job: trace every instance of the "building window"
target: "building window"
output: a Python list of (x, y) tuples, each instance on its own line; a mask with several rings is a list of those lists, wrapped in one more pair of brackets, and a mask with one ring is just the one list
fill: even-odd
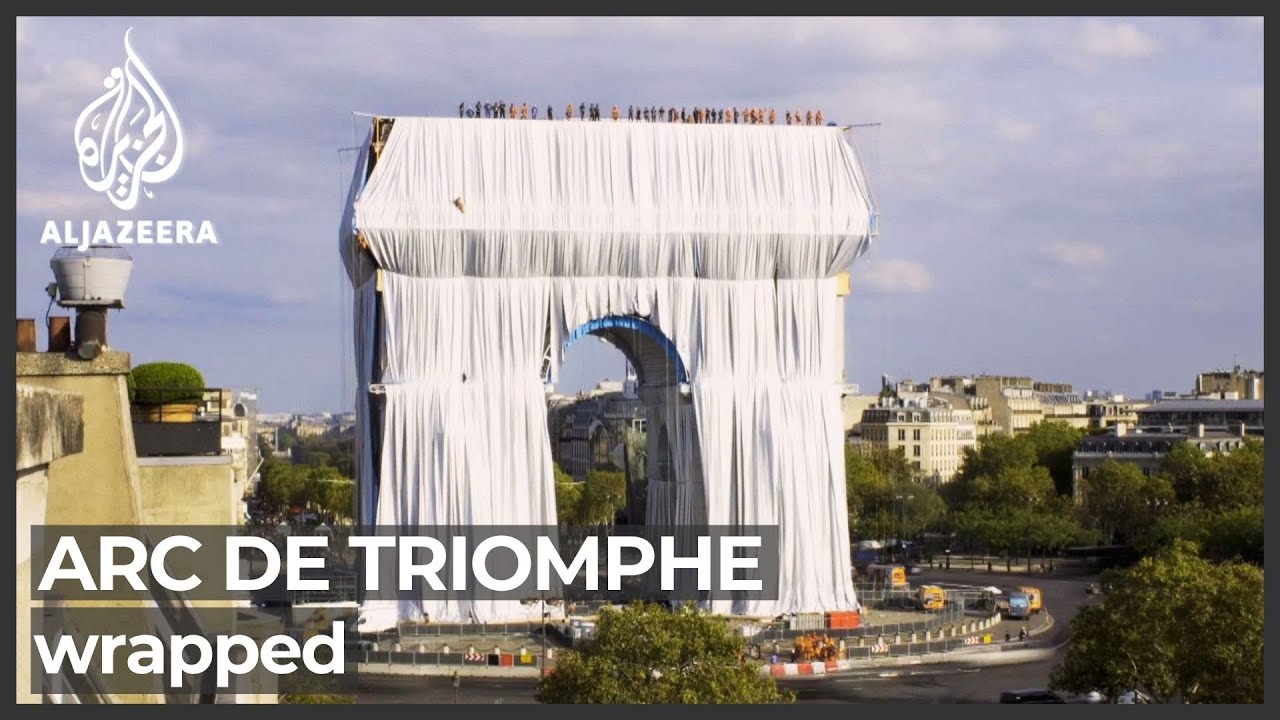
[(900, 441), (905, 441), (906, 437), (906, 433), (905, 429), (898, 429), (898, 435), (897, 439)]
[(913, 448), (913, 456), (917, 457), (921, 456), (921, 446), (915, 445)]
[(913, 429), (913, 440), (919, 441), (921, 438), (921, 429)]

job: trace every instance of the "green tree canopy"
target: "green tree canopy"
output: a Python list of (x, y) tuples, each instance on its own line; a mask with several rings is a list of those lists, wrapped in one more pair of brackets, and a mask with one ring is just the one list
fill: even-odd
[(1101, 604), (1082, 608), (1071, 623), (1072, 642), (1062, 662), (1051, 673), (1053, 687), (1070, 692), (1100, 691), (1112, 698), (1131, 690), (1140, 690), (1163, 702), (1228, 703), (1263, 703), (1263, 571), (1259, 568), (1241, 563), (1215, 564), (1199, 557), (1196, 545), (1180, 540), (1127, 570), (1110, 573), (1105, 580), (1113, 587)]
[(626, 478), (623, 472), (594, 470), (588, 473), (581, 497), (577, 520), (581, 525), (612, 525), (619, 511), (626, 507)]
[(575, 483), (573, 478), (562, 470), (559, 465), (553, 463), (555, 496), (556, 500), (558, 522), (562, 524), (576, 524), (582, 497), (582, 486)]
[(1146, 529), (1174, 498), (1174, 492), (1167, 479), (1160, 475), (1146, 476), (1137, 466), (1108, 459), (1090, 472), (1084, 480), (1083, 519), (1093, 527), (1109, 542), (1130, 542), (1141, 532)]
[(989, 433), (980, 437), (975, 448), (965, 448), (962, 465), (953, 483), (958, 487), (964, 487), (981, 476), (993, 477), (1012, 469), (1029, 468), (1037, 462), (1036, 447), (1024, 436), (1013, 436), (1000, 433)]
[(282, 518), (291, 505), (299, 501), (305, 496), (307, 481), (307, 472), (305, 468), (274, 458), (269, 458), (263, 463), (260, 473), (260, 479), (257, 490), (257, 495), (266, 514)]
[(1084, 435), (1083, 431), (1072, 427), (1064, 421), (1042, 421), (1031, 426), (1024, 437), (1033, 446), (1036, 456), (1036, 462), (1048, 470), (1058, 495), (1071, 495), (1073, 482), (1072, 463), (1073, 455)]
[(1178, 540), (1193, 542), (1201, 549), (1202, 556), (1213, 561), (1242, 561), (1261, 566), (1263, 562), (1263, 509), (1262, 505), (1218, 511), (1210, 510), (1197, 503), (1187, 503), (1161, 515), (1135, 539), (1135, 547), (1144, 555), (1156, 553)]
[(1178, 501), (1182, 503), (1196, 502), (1200, 499), (1202, 479), (1207, 470), (1207, 458), (1198, 447), (1190, 443), (1177, 443), (1161, 460), (1160, 472), (1169, 481)]
[(794, 696), (778, 689), (773, 679), (762, 676), (760, 664), (743, 658), (743, 641), (724, 619), (700, 614), (690, 606), (672, 611), (650, 604), (634, 604), (619, 610), (606, 608), (601, 614), (593, 638), (561, 654), (553, 670), (539, 682), (536, 698), (542, 703), (671, 704), (715, 703), (751, 704), (793, 702)]
[(1219, 453), (1209, 458), (1206, 472), (1201, 479), (1199, 486), (1199, 498), (1208, 508), (1216, 510), (1228, 510), (1262, 505), (1264, 496), (1264, 454), (1262, 441), (1248, 440), (1243, 446), (1230, 453)]
[(925, 483), (915, 480), (912, 469), (900, 451), (874, 445), (856, 448), (847, 444), (845, 452), (847, 508), (852, 539), (886, 539), (892, 537), (911, 538), (943, 521), (946, 508), (936, 489)]

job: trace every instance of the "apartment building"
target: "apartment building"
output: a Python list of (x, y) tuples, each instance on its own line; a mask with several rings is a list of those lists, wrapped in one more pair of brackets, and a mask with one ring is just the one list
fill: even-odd
[(913, 404), (899, 404), (871, 407), (865, 410), (860, 425), (860, 438), (863, 443), (880, 445), (895, 450), (900, 449), (920, 478), (940, 483), (950, 482), (963, 464), (964, 448), (976, 447), (977, 433), (972, 411), (966, 408), (954, 408), (944, 401), (933, 399), (927, 405)]

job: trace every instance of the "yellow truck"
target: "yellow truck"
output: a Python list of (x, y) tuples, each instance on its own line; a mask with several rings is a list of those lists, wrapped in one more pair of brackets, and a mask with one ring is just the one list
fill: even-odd
[(873, 583), (884, 587), (899, 588), (906, 588), (908, 584), (907, 573), (904, 565), (894, 564), (873, 564), (868, 566), (868, 574)]
[(938, 586), (930, 585), (925, 585), (918, 588), (916, 602), (918, 609), (925, 611), (939, 611), (945, 608), (946, 602), (946, 595), (944, 590)]
[(1043, 598), (1041, 590), (1037, 588), (1028, 586), (1022, 586), (1017, 589), (1029, 596), (1029, 611), (1033, 614), (1037, 614), (1043, 610)]

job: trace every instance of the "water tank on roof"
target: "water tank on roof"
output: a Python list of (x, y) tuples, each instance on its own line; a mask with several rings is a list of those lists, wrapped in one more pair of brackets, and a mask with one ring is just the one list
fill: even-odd
[(130, 277), (133, 263), (131, 256), (122, 246), (91, 246), (83, 251), (70, 247), (62, 247), (52, 256), (51, 265), (58, 288), (59, 303), (65, 305), (93, 305), (121, 307)]

